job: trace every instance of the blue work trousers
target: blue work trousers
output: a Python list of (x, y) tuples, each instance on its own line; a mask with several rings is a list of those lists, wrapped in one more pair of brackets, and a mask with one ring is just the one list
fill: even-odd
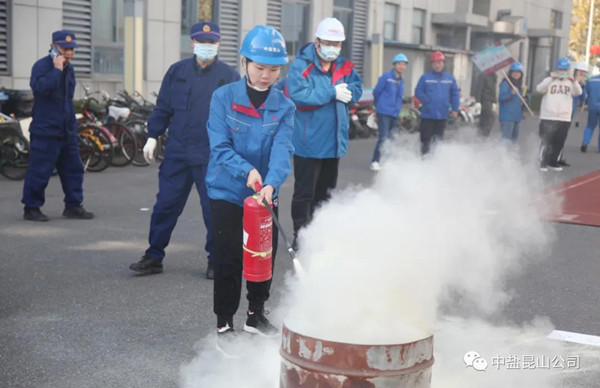
[(375, 148), (372, 161), (379, 162), (381, 157), (381, 149), (383, 145), (386, 140), (392, 140), (396, 133), (398, 129), (398, 117), (390, 116), (389, 115), (377, 114), (378, 138)]
[(208, 165), (190, 165), (184, 160), (166, 157), (161, 164), (159, 174), (159, 190), (151, 219), (149, 237), (149, 247), (144, 255), (162, 260), (165, 256), (165, 250), (168, 245), (179, 216), (183, 211), (193, 184), (195, 183), (200, 198), (203, 220), (207, 231), (205, 247), (209, 261), (212, 247), (212, 237), (209, 204), (205, 179)]
[(32, 135), (30, 141), (30, 152), (27, 171), (24, 184), (22, 202), (26, 208), (38, 208), (43, 206), (45, 202), (45, 190), (55, 168), (60, 178), (64, 194), (65, 208), (73, 208), (79, 206), (83, 201), (83, 180), (84, 170), (78, 147), (77, 135), (70, 135), (64, 138), (41, 137)]

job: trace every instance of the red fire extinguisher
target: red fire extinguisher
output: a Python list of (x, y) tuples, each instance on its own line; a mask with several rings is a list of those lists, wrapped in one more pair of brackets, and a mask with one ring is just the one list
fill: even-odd
[[(259, 203), (256, 194), (246, 198), (244, 202), (243, 213), (243, 276), (246, 280), (254, 282), (262, 282), (271, 279), (272, 275), (272, 218), (268, 209)], [(257, 192), (261, 190), (258, 183), (255, 187)]]

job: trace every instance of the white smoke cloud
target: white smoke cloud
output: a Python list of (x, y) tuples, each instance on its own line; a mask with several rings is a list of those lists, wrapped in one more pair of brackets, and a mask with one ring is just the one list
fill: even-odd
[(550, 241), (551, 233), (533, 202), (541, 186), (536, 170), (525, 168), (513, 154), (501, 147), (485, 144), (472, 145), (453, 143), (438, 147), (434, 155), (424, 160), (414, 154), (398, 150), (396, 158), (388, 161), (372, 187), (359, 190), (352, 189), (340, 194), (317, 214), (311, 226), (301, 235), (302, 255), (308, 273), (291, 293), (290, 315), (286, 320), (296, 331), (313, 336), (324, 335), (329, 339), (344, 342), (358, 341), (362, 343), (402, 343), (421, 338), (431, 331), (441, 302), (461, 297), (462, 303), (485, 315), (496, 312), (510, 297), (502, 285), (505, 278), (538, 256)]
[[(512, 355), (569, 356), (565, 344), (544, 339), (553, 329), (551, 323), (543, 318), (524, 326), (488, 324), (484, 319), (493, 314), (497, 317), (512, 294), (504, 287), (505, 280), (544, 255), (553, 237), (552, 227), (541, 219), (558, 204), (539, 201), (542, 184), (534, 161), (523, 161), (511, 150), (496, 145), (464, 140), (442, 144), (426, 159), (406, 150), (407, 138), (402, 138), (394, 150), (394, 158), (386, 161), (371, 188), (355, 187), (336, 193), (331, 201), (317, 212), (311, 225), (301, 233), (301, 260), (306, 273), (302, 279), (290, 279), (288, 297), (275, 313), (293, 330), (302, 334), (333, 341), (368, 344), (396, 344), (410, 342), (434, 334), (435, 367), (432, 387), (560, 387), (564, 372), (497, 370), (492, 358)], [(214, 340), (204, 340), (206, 346), (190, 364), (183, 367), (181, 385), (186, 388), (227, 386), (252, 388), (277, 387), (279, 379), (279, 340), (268, 342), (253, 337), (239, 343), (242, 359), (215, 361)], [(463, 357), (467, 351), (476, 351), (486, 358), (487, 370), (478, 372), (464, 364)], [(463, 316), (448, 320), (447, 315)]]

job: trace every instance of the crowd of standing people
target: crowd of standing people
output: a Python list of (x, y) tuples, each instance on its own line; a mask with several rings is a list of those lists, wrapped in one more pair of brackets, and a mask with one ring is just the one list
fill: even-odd
[[(209, 20), (194, 24), (190, 31), (190, 42), (194, 55), (172, 64), (163, 79), (154, 110), (148, 121), (148, 139), (143, 149), (145, 159), (152, 161), (159, 135), (169, 129), (169, 139), (158, 174), (158, 191), (150, 222), (147, 251), (129, 267), (137, 276), (162, 273), (167, 246), (193, 186), (198, 190), (205, 228), (206, 277), (214, 280), (214, 310), (220, 349), (226, 352), (228, 340), (236, 337), (232, 318), (239, 308), (242, 290), (243, 201), (255, 194), (259, 203), (266, 201), (278, 215), (279, 189), (293, 172), (294, 182), (291, 210), (294, 232), (293, 248), (298, 250), (301, 231), (310, 223), (315, 210), (329, 199), (337, 184), (339, 163), (348, 149), (349, 106), (361, 99), (363, 83), (352, 62), (340, 54), (346, 39), (344, 27), (336, 18), (326, 18), (319, 23), (313, 41), (301, 47), (283, 80), (277, 84), (283, 67), (289, 61), (284, 38), (274, 27), (256, 26), (246, 34), (239, 51), (244, 75), (218, 59), (221, 37), (219, 26)], [(61, 30), (53, 33), (49, 54), (36, 62), (30, 78), (35, 100), (31, 132), (31, 158), (23, 190), (24, 218), (31, 221), (49, 221), (41, 209), (44, 203), (44, 192), (54, 167), (58, 172), (65, 196), (64, 217), (89, 220), (95, 216), (83, 207), (83, 169), (76, 142), (77, 123), (73, 106), (75, 75), (71, 62), (77, 44), (73, 31)], [(543, 94), (540, 129), (542, 170), (561, 168), (566, 162), (561, 157), (568, 129), (584, 87), (589, 105), (589, 121), (581, 148), (585, 153), (600, 116), (600, 76), (585, 81), (585, 69), (579, 65), (572, 76), (568, 59), (560, 58), (552, 74), (536, 87)], [(448, 116), (458, 117), (460, 90), (454, 76), (444, 70), (445, 55), (438, 50), (430, 55), (431, 70), (420, 76), (414, 95), (421, 101), (420, 148), (422, 156), (428, 154), (434, 143), (443, 139)], [(523, 65), (514, 62), (496, 94), (497, 79), (495, 75), (483, 79), (479, 93), (484, 113), (479, 128), (483, 136), (489, 136), (498, 102), (502, 138), (511, 144), (517, 141), (524, 108)], [(404, 92), (404, 72), (409, 64), (406, 54), (398, 53), (392, 61), (392, 69), (380, 76), (374, 90), (379, 135), (370, 164), (370, 170), (380, 171), (383, 146), (396, 133)], [(278, 332), (265, 315), (265, 303), (269, 297), (271, 280), (263, 282), (246, 281), (248, 307), (244, 331), (268, 336)], [(272, 234), (273, 264), (277, 249), (277, 231), (275, 227)]]

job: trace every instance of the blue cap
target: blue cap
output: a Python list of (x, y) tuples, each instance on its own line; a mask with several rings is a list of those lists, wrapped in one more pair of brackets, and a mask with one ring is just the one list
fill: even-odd
[(402, 53), (398, 53), (393, 59), (392, 64), (394, 64), (397, 62), (404, 62), (408, 63), (409, 62), (407, 56)]
[(52, 33), (52, 43), (59, 46), (64, 49), (69, 48), (77, 48), (78, 46), (75, 39), (75, 35), (72, 31), (68, 30), (59, 30)]
[(524, 68), (523, 70), (523, 65), (519, 62), (518, 61), (512, 63), (509, 69), (509, 72), (515, 71), (522, 72), (523, 74)]
[(284, 37), (272, 26), (257, 25), (246, 34), (239, 53), (243, 56), (255, 62), (268, 65), (284, 65), (288, 63), (288, 59)]
[(203, 21), (195, 24), (191, 27), (190, 32), (190, 38), (197, 41), (201, 41), (207, 39), (216, 42), (221, 40), (220, 30), (218, 24), (208, 21)]
[(556, 65), (556, 69), (561, 70), (569, 70), (570, 68), (570, 60), (566, 57), (560, 57), (557, 61)]

